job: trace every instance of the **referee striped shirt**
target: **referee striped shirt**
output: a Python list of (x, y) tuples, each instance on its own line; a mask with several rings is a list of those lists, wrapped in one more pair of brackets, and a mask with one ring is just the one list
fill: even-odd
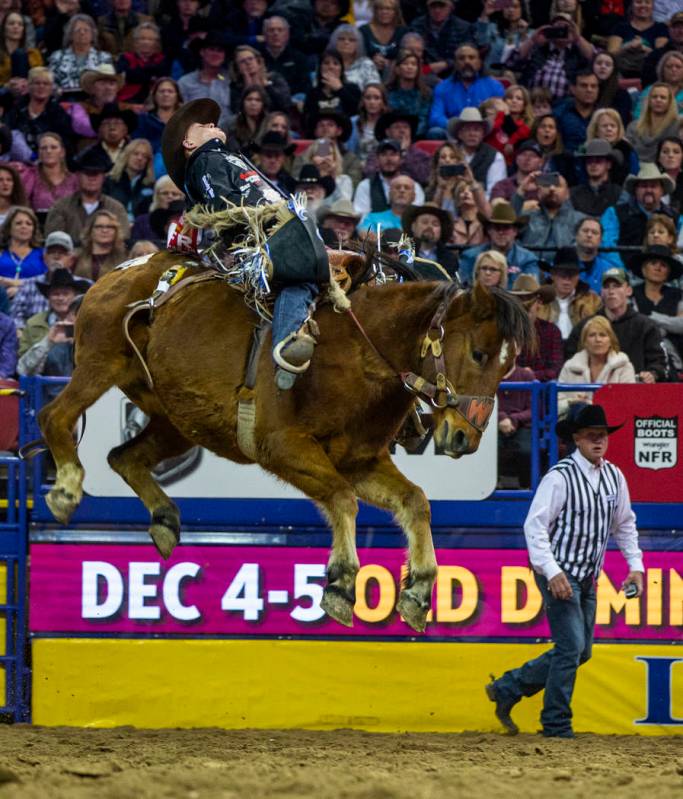
[(632, 571), (644, 571), (635, 520), (625, 479), (618, 467), (605, 460), (595, 466), (577, 451), (562, 460), (547, 473), (541, 482), (531, 505), (524, 527), (531, 563), (534, 569), (549, 579), (562, 571), (581, 581), (590, 576), (598, 576), (603, 564), (610, 534), (613, 534)]

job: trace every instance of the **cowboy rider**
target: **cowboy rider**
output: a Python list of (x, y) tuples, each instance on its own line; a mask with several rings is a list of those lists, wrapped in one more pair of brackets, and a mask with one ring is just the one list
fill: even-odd
[[(169, 176), (185, 193), (189, 207), (200, 205), (213, 212), (226, 209), (226, 200), (238, 206), (258, 206), (287, 203), (287, 199), (239, 153), (230, 152), (226, 146), (226, 134), (217, 124), (221, 113), (218, 104), (208, 98), (185, 103), (173, 116), (166, 125), (162, 139), (162, 153)], [(267, 251), (273, 265), (273, 281), (277, 290), (272, 323), (273, 359), (277, 365), (276, 382), (280, 389), (291, 389), (297, 374), (307, 370), (316, 343), (307, 326), (311, 307), (319, 292), (319, 283), (329, 282), (329, 264), (326, 251), (313, 220), (302, 214), (291, 213), (293, 218), (267, 240)]]

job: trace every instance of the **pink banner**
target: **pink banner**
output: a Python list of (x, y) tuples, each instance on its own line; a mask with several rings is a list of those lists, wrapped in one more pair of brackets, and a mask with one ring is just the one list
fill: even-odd
[[(216, 635), (248, 636), (416, 636), (394, 611), (404, 555), (401, 549), (366, 549), (359, 552), (362, 567), (358, 577), (354, 627), (350, 630), (327, 618), (320, 609), (327, 551), (321, 548), (210, 546), (179, 546), (170, 561), (162, 561), (151, 546), (109, 545), (36, 544), (31, 547), (30, 629), (36, 633)], [(527, 565), (526, 551), (494, 549), (447, 549), (438, 551), (439, 575), (433, 597), (433, 611), (425, 636), (469, 638), (533, 638), (549, 636), (540, 596)], [(619, 591), (627, 566), (618, 552), (610, 552), (598, 586), (597, 639), (680, 640), (683, 623), (683, 552), (646, 552), (646, 595), (641, 599), (627, 601)]]

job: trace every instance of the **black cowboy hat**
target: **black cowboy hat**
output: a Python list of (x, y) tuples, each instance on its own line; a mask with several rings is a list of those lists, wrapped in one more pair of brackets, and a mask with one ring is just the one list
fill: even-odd
[(555, 259), (553, 263), (543, 261), (539, 261), (539, 265), (542, 270), (549, 273), (557, 269), (561, 269), (567, 271), (581, 272), (584, 268), (579, 260), (577, 252), (575, 247), (562, 247), (557, 250)]
[(411, 205), (404, 212), (401, 219), (403, 230), (408, 236), (412, 236), (412, 226), (414, 222), (420, 215), (429, 214), (435, 216), (439, 219), (441, 226), (441, 234), (440, 243), (445, 243), (449, 241), (452, 235), (453, 229), (453, 220), (449, 212), (430, 202), (428, 202), (421, 206)]
[(651, 245), (631, 258), (628, 264), (629, 268), (634, 275), (643, 278), (642, 269), (645, 264), (649, 261), (658, 260), (667, 264), (670, 271), (668, 280), (677, 280), (683, 273), (683, 263), (673, 256), (670, 248), (662, 245)]
[(296, 146), (292, 143), (288, 143), (286, 138), (276, 131), (268, 131), (261, 137), (260, 141), (252, 144), (251, 148), (254, 153), (261, 153), (265, 151), (270, 151), (281, 152), (288, 155), (294, 152)]
[(315, 137), (315, 129), (318, 122), (322, 119), (330, 119), (335, 121), (343, 131), (338, 139), (342, 142), (347, 141), (350, 136), (352, 131), (352, 127), (350, 119), (345, 115), (339, 111), (334, 109), (318, 109), (309, 116), (308, 121), (307, 128), (311, 138)]
[(202, 49), (210, 48), (224, 50), (222, 51), (227, 52), (226, 43), (224, 38), (218, 31), (212, 30), (214, 31), (207, 31), (206, 36), (198, 36), (191, 41), (188, 47), (195, 55), (198, 55)]
[(113, 164), (109, 157), (99, 145), (94, 145), (79, 153), (74, 159), (74, 168), (76, 172), (95, 173), (108, 173), (112, 168)]
[(93, 129), (97, 130), (103, 122), (108, 119), (121, 119), (127, 127), (129, 135), (137, 126), (137, 116), (133, 111), (121, 108), (118, 103), (113, 102), (105, 104), (101, 112), (97, 114), (92, 114), (90, 118)]
[(150, 226), (158, 239), (165, 242), (166, 238), (166, 226), (170, 220), (181, 215), (185, 209), (185, 200), (175, 200), (169, 204), (168, 208), (158, 208), (150, 213)]
[(381, 141), (387, 137), (387, 128), (397, 121), (405, 121), (411, 126), (411, 138), (414, 140), (416, 136), (419, 120), (417, 116), (400, 110), (391, 110), (381, 115), (376, 123), (374, 133), (376, 140)]
[(321, 176), (317, 167), (313, 164), (304, 164), (296, 181), (297, 187), (308, 185), (321, 185), (325, 191), (325, 196), (328, 197), (335, 191), (336, 184), (333, 178), (329, 176)]
[(51, 290), (55, 288), (71, 288), (77, 293), (84, 293), (91, 285), (89, 281), (75, 278), (69, 270), (64, 268), (58, 268), (53, 271), (46, 282), (37, 281), (36, 284), (43, 296), (48, 297)]
[(186, 103), (175, 112), (166, 125), (162, 134), (161, 147), (163, 159), (167, 172), (178, 188), (183, 188), (185, 182), (186, 158), (182, 143), (189, 126), (195, 123), (204, 124), (212, 123), (217, 124), (221, 114), (221, 108), (213, 99), (203, 98)]
[(608, 425), (605, 414), (604, 408), (600, 405), (595, 405), (589, 404), (580, 410), (573, 419), (567, 418), (558, 422), (555, 429), (556, 434), (562, 439), (571, 441), (572, 435), (582, 429), (590, 428), (592, 429), (603, 428), (607, 430), (608, 434), (612, 434), (623, 427), (623, 423), (618, 425)]

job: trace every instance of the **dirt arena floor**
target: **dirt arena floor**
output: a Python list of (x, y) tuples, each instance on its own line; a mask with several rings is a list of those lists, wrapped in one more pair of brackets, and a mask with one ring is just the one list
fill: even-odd
[(383, 735), (344, 730), (328, 732), (284, 731), (164, 730), (43, 728), (20, 725), (0, 727), (0, 799), (114, 799), (162, 799), (243, 799), (313, 797), (341, 799), (439, 799), (446, 797), (514, 797), (556, 799), (605, 797), (623, 799), (672, 799), (683, 795), (683, 739), (676, 738), (602, 737), (584, 734), (569, 742), (525, 735), (514, 738), (491, 734), (419, 734)]

